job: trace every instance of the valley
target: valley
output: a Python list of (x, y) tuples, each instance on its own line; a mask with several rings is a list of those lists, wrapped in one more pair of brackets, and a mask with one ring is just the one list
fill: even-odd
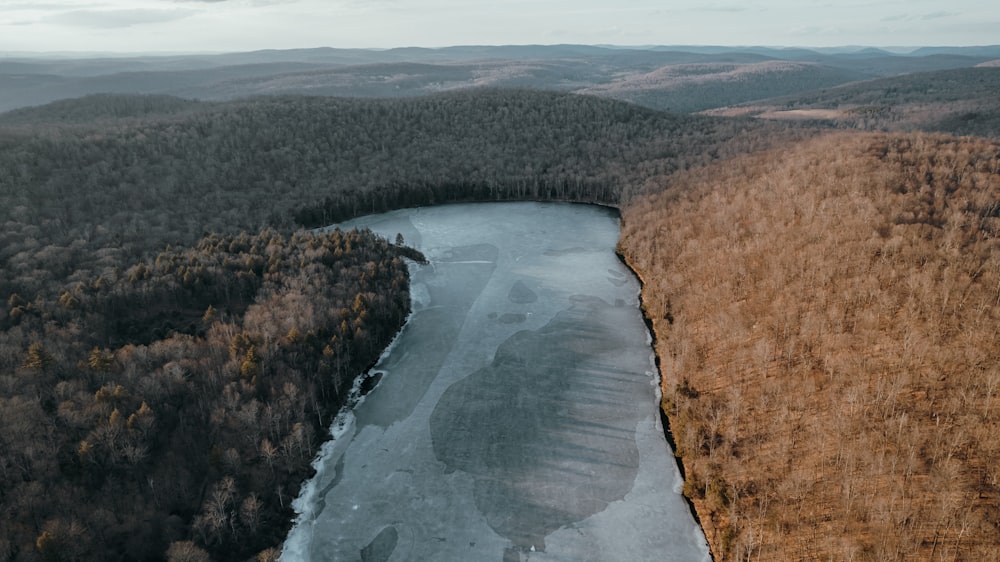
[[(0, 221), (0, 475), (0, 560), (276, 560), (295, 516), (292, 505), (353, 382), (373, 364), (410, 315), (412, 274), (405, 259), (422, 260), (415, 229), (396, 244), (364, 231), (311, 230), (373, 213), (475, 202), (555, 201), (606, 205), (621, 213), (617, 252), (642, 280), (642, 311), (653, 332), (662, 402), (684, 482), (713, 559), (996, 560), (1000, 520), (997, 426), (1000, 155), (996, 95), (998, 53), (988, 48), (912, 52), (566, 47), (267, 51), (245, 54), (73, 60), (2, 59), (0, 68)], [(466, 451), (434, 446), (442, 462), (467, 473)], [(511, 330), (521, 316), (497, 313), (497, 323)], [(582, 386), (579, 401), (600, 396)], [(429, 417), (431, 426), (459, 411)]]

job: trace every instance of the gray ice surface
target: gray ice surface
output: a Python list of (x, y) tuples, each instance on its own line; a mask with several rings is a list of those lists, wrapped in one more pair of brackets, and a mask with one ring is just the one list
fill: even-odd
[(486, 203), (420, 208), (364, 217), (340, 227), (364, 226), (392, 240), (401, 233), (406, 243), (422, 250), (431, 263), (411, 266), (414, 311), (405, 328), (374, 370), (383, 373), (380, 384), (351, 412), (340, 417), (317, 463), (318, 472), (296, 502), (300, 516), (284, 548), (283, 561), (329, 561), (709, 561), (705, 540), (680, 493), (681, 479), (658, 418), (658, 388), (649, 336), (638, 309), (638, 283), (613, 253), (620, 229), (614, 212), (595, 206), (547, 203)]

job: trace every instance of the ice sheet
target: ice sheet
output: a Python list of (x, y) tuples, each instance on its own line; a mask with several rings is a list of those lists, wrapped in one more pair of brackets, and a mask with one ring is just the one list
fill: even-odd
[(680, 494), (680, 476), (659, 424), (657, 384), (648, 333), (638, 308), (638, 283), (613, 253), (618, 236), (618, 218), (608, 209), (581, 204), (491, 203), (420, 208), (365, 217), (340, 227), (363, 226), (394, 240), (397, 233), (428, 256), (428, 266), (411, 265), (415, 312), (391, 349), (376, 368), (386, 376), (348, 418), (349, 424), (324, 451), (316, 478), (296, 505), (301, 515), (284, 549), (283, 561), (367, 560), (388, 561), (656, 560), (709, 561), (705, 539)]

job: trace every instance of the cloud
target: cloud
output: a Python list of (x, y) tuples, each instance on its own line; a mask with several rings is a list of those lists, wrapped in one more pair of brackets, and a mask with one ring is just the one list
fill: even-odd
[(741, 4), (709, 4), (709, 5), (693, 7), (689, 11), (696, 12), (732, 13), (748, 11), (749, 7)]
[(921, 19), (928, 20), (944, 18), (960, 16), (962, 14), (951, 12), (940, 11), (923, 15)]
[(182, 9), (165, 10), (157, 9), (113, 9), (109, 10), (74, 10), (43, 17), (42, 22), (77, 27), (109, 29), (161, 23), (183, 19), (198, 13), (198, 10)]
[(225, 3), (232, 4), (236, 4), (253, 7), (287, 4), (292, 4), (301, 2), (303, 0), (167, 0), (171, 3), (180, 4), (221, 4)]
[(939, 11), (921, 15), (907, 14), (897, 14), (884, 17), (878, 21), (889, 23), (894, 22), (907, 22), (918, 21), (935, 20), (944, 18), (948, 18), (960, 16), (961, 14), (954, 12)]
[(167, 0), (171, 3), (178, 4), (227, 4), (231, 6), (248, 7), (252, 8), (301, 3), (303, 0)]
[[(0, 10), (7, 11), (17, 11), (30, 10), (34, 11), (55, 10), (62, 10), (76, 8), (82, 7), (77, 3), (61, 3), (53, 2), (49, 3), (41, 2), (0, 2)], [(96, 7), (100, 5), (95, 3), (88, 7)]]
[(887, 16), (880, 18), (880, 22), (888, 23), (892, 22), (901, 21), (907, 21), (912, 19), (912, 16), (904, 14), (895, 14), (893, 15)]

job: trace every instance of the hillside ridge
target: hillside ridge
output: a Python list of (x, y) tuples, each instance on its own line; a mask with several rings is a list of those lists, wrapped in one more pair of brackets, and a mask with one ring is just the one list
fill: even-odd
[(774, 560), (871, 558), (881, 560), (947, 559), (996, 560), (1000, 513), (1000, 479), (993, 462), (1000, 453), (996, 409), (1000, 406), (996, 324), (1000, 310), (1000, 217), (1000, 146), (983, 140), (913, 134), (840, 133), (822, 136), (780, 151), (741, 157), (663, 179), (659, 191), (625, 205), (620, 253), (643, 278), (643, 306), (655, 329), (665, 409), (686, 474), (685, 493), (694, 502), (717, 560), (760, 558)]

